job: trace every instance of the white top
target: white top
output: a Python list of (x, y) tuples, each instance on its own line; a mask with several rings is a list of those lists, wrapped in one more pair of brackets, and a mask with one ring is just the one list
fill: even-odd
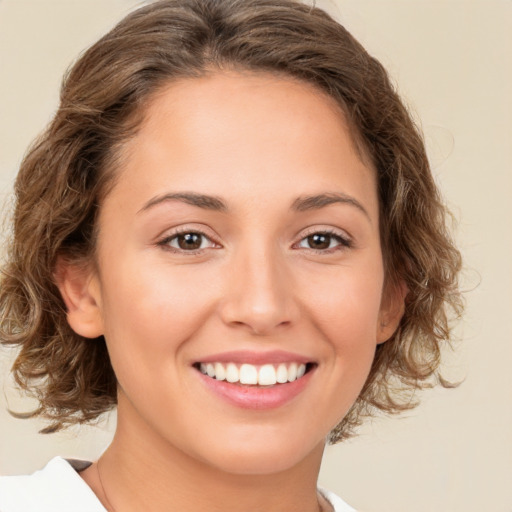
[[(0, 477), (0, 512), (107, 512), (94, 493), (79, 475), (71, 463), (60, 457), (55, 457), (41, 470), (37, 471), (31, 475), (21, 476), (8, 476)], [(322, 489), (321, 492), (332, 505), (335, 512), (356, 512), (353, 508), (347, 505), (342, 499), (330, 492)]]

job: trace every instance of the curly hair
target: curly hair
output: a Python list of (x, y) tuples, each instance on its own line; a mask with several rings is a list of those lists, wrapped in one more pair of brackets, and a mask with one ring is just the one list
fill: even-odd
[(394, 413), (413, 407), (412, 393), (437, 382), (446, 385), (439, 372), (441, 349), (451, 339), (450, 319), (461, 314), (462, 306), (457, 279), (462, 261), (446, 227), (447, 213), (432, 176), (421, 135), (397, 94), (384, 68), (337, 22), (321, 10), (293, 0), (159, 0), (133, 12), (83, 54), (64, 79), (58, 111), (44, 133), (33, 144), (22, 163), (15, 185), (13, 228), (7, 259), (3, 266), (0, 293), (0, 342), (20, 347), (12, 369), (16, 383), (39, 400), (39, 408), (31, 414), (45, 417), (50, 423), (42, 432), (52, 432), (76, 423), (89, 422), (116, 406), (116, 380), (103, 338), (92, 341), (73, 333), (66, 319), (66, 308), (55, 282), (56, 258), (84, 265), (94, 257), (96, 228), (99, 206), (113, 184), (120, 147), (137, 131), (150, 98), (172, 80), (197, 77), (224, 69), (247, 70), (284, 75), (313, 85), (338, 101), (349, 123), (357, 146), (376, 168), (380, 209), (380, 229), (387, 285), (404, 282), (408, 290), (404, 314), (398, 329), (388, 342), (378, 345), (372, 367), (358, 400), (330, 437), (332, 444), (350, 435), (363, 419), (377, 410)]

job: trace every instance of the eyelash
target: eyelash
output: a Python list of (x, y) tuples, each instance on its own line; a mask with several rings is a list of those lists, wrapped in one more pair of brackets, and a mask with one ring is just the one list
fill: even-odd
[[(353, 244), (351, 239), (332, 229), (324, 229), (322, 230), (314, 230), (304, 235), (298, 242), (292, 246), (295, 247), (308, 238), (315, 235), (322, 235), (327, 236), (337, 241), (338, 245), (324, 249), (317, 249), (305, 247), (303, 248), (317, 254), (327, 255), (341, 250), (353, 248)], [(201, 248), (190, 250), (180, 249), (170, 246), (170, 243), (181, 235), (185, 235), (190, 234), (197, 235), (208, 240), (213, 244), (218, 245), (214, 240), (201, 230), (187, 229), (180, 229), (158, 241), (156, 244), (166, 250), (179, 254), (185, 254), (188, 256), (200, 255), (205, 248)]]
[(200, 230), (194, 229), (185, 229), (179, 229), (167, 236), (157, 242), (157, 245), (162, 247), (163, 249), (179, 254), (185, 254), (188, 256), (192, 256), (199, 255), (204, 249), (198, 248), (200, 249), (188, 250), (180, 249), (170, 246), (170, 243), (181, 235), (193, 234), (199, 236), (208, 240), (213, 244), (217, 244), (207, 234)]
[(300, 244), (303, 241), (314, 235), (322, 235), (330, 237), (332, 239), (336, 240), (339, 244), (332, 248), (324, 249), (304, 248), (318, 254), (331, 254), (335, 252), (344, 250), (345, 249), (349, 249), (353, 247), (353, 243), (351, 239), (346, 235), (339, 232), (333, 229), (320, 229), (322, 230), (315, 229), (310, 232), (305, 234), (298, 243)]

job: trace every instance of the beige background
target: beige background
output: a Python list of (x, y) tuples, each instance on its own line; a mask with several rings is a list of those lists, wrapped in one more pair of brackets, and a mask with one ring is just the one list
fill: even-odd
[[(350, 503), (367, 512), (512, 512), (512, 503), (512, 127), (512, 1), (398, 0), (328, 0), (316, 3), (329, 9), (387, 66), (417, 118), (421, 120), (436, 176), (459, 221), (457, 236), (464, 253), (466, 265), (467, 313), (457, 332), (462, 340), (456, 354), (447, 356), (447, 375), (466, 380), (457, 390), (437, 390), (424, 394), (423, 406), (400, 419), (380, 419), (363, 428), (358, 438), (327, 450), (320, 483), (340, 494)], [(7, 202), (17, 166), (30, 140), (41, 130), (56, 108), (60, 78), (71, 61), (138, 2), (131, 0), (0, 0), (0, 200)], [(95, 428), (84, 428), (53, 436), (38, 436), (39, 423), (13, 419), (5, 412), (6, 402), (15, 409), (30, 408), (30, 403), (16, 396), (7, 374), (10, 354), (4, 350), (0, 355), (0, 473), (11, 474), (36, 470), (55, 454), (94, 459), (106, 445), (115, 421), (113, 417)]]

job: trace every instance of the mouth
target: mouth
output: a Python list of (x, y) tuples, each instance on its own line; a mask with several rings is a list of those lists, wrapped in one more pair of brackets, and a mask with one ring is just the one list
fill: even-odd
[(266, 363), (257, 365), (249, 363), (221, 362), (198, 362), (193, 365), (199, 372), (213, 380), (244, 386), (266, 387), (287, 384), (300, 380), (316, 366), (316, 363), (310, 362), (306, 363), (293, 361), (291, 362), (284, 362), (277, 364)]

